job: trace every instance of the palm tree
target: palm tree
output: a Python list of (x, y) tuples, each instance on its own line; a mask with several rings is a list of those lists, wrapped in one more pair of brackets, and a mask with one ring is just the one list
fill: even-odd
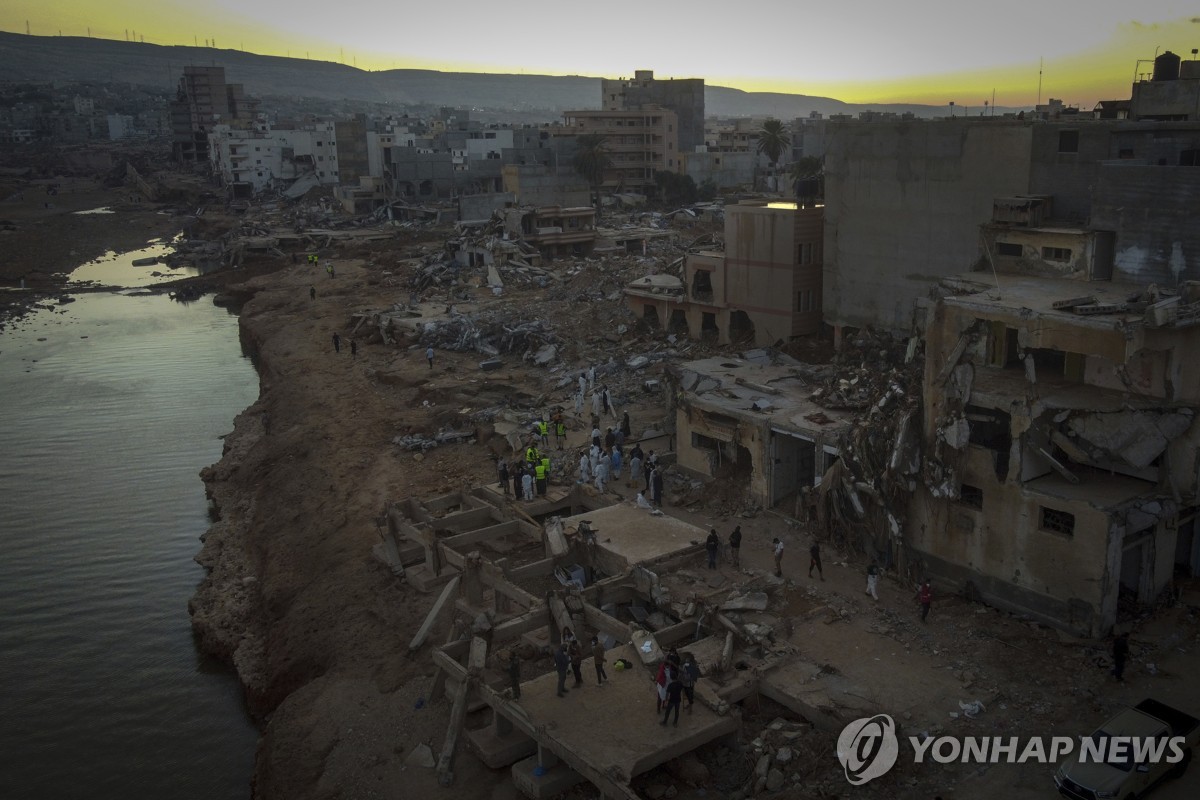
[(788, 174), (794, 188), (798, 200), (805, 201), (815, 199), (823, 195), (823, 162), (821, 158), (813, 156), (805, 156), (789, 164)]
[(767, 155), (773, 170), (785, 150), (790, 146), (791, 141), (783, 122), (776, 119), (767, 119), (760, 130), (757, 148), (758, 153)]
[(606, 150), (607, 137), (601, 134), (591, 134), (585, 133), (576, 137), (577, 150), (571, 162), (576, 172), (587, 180), (595, 196), (595, 204), (599, 207), (599, 187), (603, 182), (605, 170), (610, 167), (611, 163)]

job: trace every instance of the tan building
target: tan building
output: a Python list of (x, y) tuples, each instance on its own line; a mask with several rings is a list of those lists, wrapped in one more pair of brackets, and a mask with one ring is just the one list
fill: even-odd
[(749, 496), (764, 506), (793, 514), (804, 489), (819, 485), (824, 474), (838, 457), (838, 437), (851, 428), (852, 417), (824, 409), (809, 399), (813, 385), (797, 371), (797, 364), (785, 358), (775, 364), (761, 350), (745, 358), (717, 357), (681, 364), (670, 369), (678, 466), (698, 476), (747, 484)]
[[(1200, 542), (1194, 535), (1200, 426), (1195, 424), (1200, 397), (1200, 365), (1192, 355), (1200, 345), (1200, 293), (1189, 287), (1170, 297), (1151, 287), (1089, 279), (1089, 259), (1044, 260), (1045, 249), (1071, 250), (1072, 240), (1058, 229), (1021, 229), (1023, 251), (1038, 254), (1037, 275), (978, 271), (944, 281), (947, 294), (932, 307), (927, 321), (924, 387), (925, 479), (911, 505), (907, 541), (924, 572), (946, 587), (954, 586), (988, 602), (1091, 637), (1107, 634), (1126, 607), (1151, 605), (1171, 583), (1177, 568), (1194, 573), (1200, 566)], [(1062, 267), (1064, 276), (1043, 277), (1054, 266)], [(996, 224), (985, 226), (985, 235), (998, 236)]]
[(678, 118), (674, 111), (657, 106), (643, 106), (637, 109), (576, 111), (565, 112), (565, 129), (558, 133), (570, 135), (591, 134), (605, 137), (605, 148), (610, 163), (600, 187), (612, 191), (634, 191), (652, 194), (656, 191), (654, 172), (661, 171), (680, 173), (683, 167), (679, 154)]
[(686, 257), (684, 281), (663, 282), (664, 276), (649, 276), (631, 283), (626, 290), (627, 303), (634, 313), (649, 323), (697, 338), (708, 337), (722, 344), (741, 342), (769, 345), (819, 331), (821, 323), (823, 206), (800, 208), (797, 203), (752, 201), (725, 207), (725, 252), (698, 252)]
[(544, 257), (553, 258), (557, 256), (588, 255), (596, 244), (595, 210), (592, 206), (574, 207), (547, 206), (532, 208), (511, 208), (503, 210), (506, 233), (537, 248)]

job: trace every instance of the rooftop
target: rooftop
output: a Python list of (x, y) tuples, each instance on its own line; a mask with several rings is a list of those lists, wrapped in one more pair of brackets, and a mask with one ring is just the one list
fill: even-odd
[(681, 388), (693, 396), (693, 402), (738, 417), (752, 416), (782, 427), (827, 433), (851, 425), (853, 416), (824, 408), (809, 398), (818, 385), (805, 377), (797, 363), (770, 363), (765, 360), (714, 357), (681, 364), (677, 369)]
[(1127, 323), (1143, 321), (1145, 313), (1126, 311), (1108, 314), (1079, 315), (1069, 308), (1055, 309), (1053, 303), (1080, 298), (1094, 298), (1093, 304), (1123, 304), (1142, 295), (1146, 288), (1135, 284), (1104, 281), (1085, 281), (986, 271), (977, 271), (950, 277), (942, 281), (943, 286), (962, 293), (946, 297), (943, 301), (949, 306), (957, 306), (985, 311), (1008, 313), (1031, 312), (1044, 316), (1055, 317), (1092, 327), (1117, 328)]

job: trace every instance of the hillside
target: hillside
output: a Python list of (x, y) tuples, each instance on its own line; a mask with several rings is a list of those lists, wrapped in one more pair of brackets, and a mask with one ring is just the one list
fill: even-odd
[[(225, 67), (228, 81), (243, 83), (250, 94), (403, 104), (429, 104), (529, 112), (542, 110), (550, 120), (565, 110), (594, 108), (598, 105), (599, 77), (440, 72), (431, 70), (402, 69), (372, 72), (332, 62), (261, 55), (234, 50), (184, 46), (167, 46), (81, 37), (46, 37), (0, 32), (0, 75), (11, 81), (104, 81), (168, 88), (175, 86), (184, 65), (216, 65)], [(741, 117), (770, 115), (785, 119), (808, 116), (810, 112), (855, 114), (867, 109), (913, 113), (924, 118), (945, 113), (945, 108), (924, 105), (852, 104), (830, 98), (780, 93), (760, 93), (709, 85), (706, 90), (706, 113), (711, 116)]]

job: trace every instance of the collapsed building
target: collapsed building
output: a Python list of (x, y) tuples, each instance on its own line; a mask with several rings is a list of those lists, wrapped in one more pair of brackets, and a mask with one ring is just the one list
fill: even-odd
[(1200, 400), (1200, 372), (1190, 354), (1200, 342), (1200, 287), (1185, 286), (1178, 295), (1129, 284), (1088, 282), (1013, 274), (970, 273), (944, 283), (949, 294), (937, 302), (927, 319), (924, 422), (926, 459), (907, 538), (930, 575), (990, 602), (1087, 635), (1104, 635), (1117, 620), (1122, 599), (1149, 606), (1172, 584), (1177, 563), (1193, 572), (1198, 565), (1194, 527), (1200, 430), (1194, 423)]

